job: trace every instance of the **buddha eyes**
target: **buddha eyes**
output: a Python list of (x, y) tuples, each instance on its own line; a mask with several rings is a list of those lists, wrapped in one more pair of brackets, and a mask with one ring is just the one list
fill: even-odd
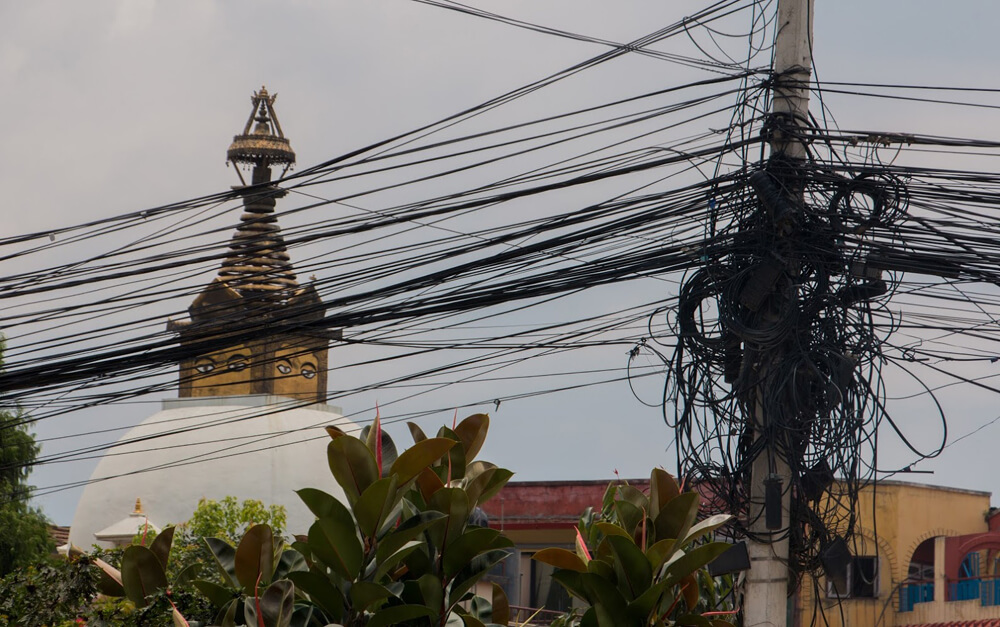
[[(241, 371), (250, 367), (249, 358), (241, 354), (237, 354), (228, 358), (225, 363), (225, 369), (231, 371)], [(211, 373), (219, 367), (213, 359), (206, 357), (202, 357), (195, 362), (194, 368), (198, 373), (205, 374)], [(275, 367), (280, 375), (285, 376), (293, 374), (295, 367), (292, 362), (283, 359), (275, 362)], [(317, 367), (312, 363), (303, 363), (299, 369), (299, 374), (306, 379), (314, 379), (317, 375)]]

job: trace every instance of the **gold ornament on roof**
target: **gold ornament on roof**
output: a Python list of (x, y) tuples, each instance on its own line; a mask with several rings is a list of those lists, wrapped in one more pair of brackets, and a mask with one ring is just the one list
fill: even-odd
[[(242, 165), (247, 167), (260, 166), (266, 167), (283, 165), (286, 169), (295, 163), (295, 154), (292, 150), (288, 139), (284, 137), (274, 109), (274, 104), (277, 94), (269, 95), (266, 88), (262, 86), (261, 90), (254, 93), (251, 99), (253, 107), (242, 134), (235, 136), (227, 152), (227, 160), (238, 167)], [(255, 121), (257, 125), (250, 131)]]

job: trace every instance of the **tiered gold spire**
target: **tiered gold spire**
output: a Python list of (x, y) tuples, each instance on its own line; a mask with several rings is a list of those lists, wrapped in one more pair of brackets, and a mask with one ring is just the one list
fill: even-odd
[(252, 97), (252, 109), (242, 134), (236, 135), (227, 152), (228, 161), (234, 164), (242, 182), (244, 182), (240, 168), (252, 168), (252, 185), (238, 188), (244, 190), (244, 213), (230, 243), (231, 254), (223, 262), (218, 275), (226, 284), (243, 296), (263, 300), (286, 301), (299, 286), (274, 212), (275, 200), (285, 192), (269, 185), (272, 166), (284, 166), (286, 170), (295, 162), (295, 155), (281, 129), (274, 108), (275, 95), (269, 95), (265, 86)]
[[(312, 283), (300, 287), (273, 209), (284, 191), (271, 184), (271, 167), (284, 167), (286, 171), (295, 161), (295, 155), (281, 129), (274, 110), (275, 95), (270, 95), (264, 87), (252, 97), (253, 109), (241, 135), (236, 135), (226, 155), (236, 168), (242, 185), (234, 188), (242, 195), (244, 212), (229, 245), (230, 252), (222, 263), (216, 279), (206, 287), (189, 307), (191, 321), (169, 323), (168, 328), (177, 332), (182, 345), (190, 346), (192, 354), (180, 363), (180, 396), (225, 396), (255, 394), (275, 394), (323, 402), (326, 394), (328, 341), (341, 337), (339, 332), (289, 330), (324, 317), (324, 307)], [(201, 349), (207, 340), (220, 340), (225, 348)], [(248, 340), (246, 333), (233, 335), (239, 327), (256, 330)], [(240, 169), (251, 169), (251, 182), (248, 186)], [(276, 322), (286, 330), (279, 333), (267, 330)]]

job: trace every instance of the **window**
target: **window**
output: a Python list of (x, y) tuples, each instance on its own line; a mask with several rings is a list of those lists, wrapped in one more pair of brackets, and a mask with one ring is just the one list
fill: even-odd
[(878, 594), (878, 558), (874, 556), (852, 556), (842, 573), (827, 576), (827, 596), (834, 598), (876, 598)]

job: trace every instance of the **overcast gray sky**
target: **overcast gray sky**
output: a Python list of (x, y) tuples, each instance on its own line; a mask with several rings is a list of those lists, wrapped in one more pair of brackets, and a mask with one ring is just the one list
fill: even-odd
[[(0, 84), (4, 86), (0, 123), (0, 186), (7, 234), (40, 231), (219, 191), (237, 182), (224, 164), (226, 147), (246, 119), (251, 91), (264, 84), (279, 95), (276, 107), (302, 167), (441, 118), (604, 51), (601, 46), (538, 34), (403, 0), (330, 1), (94, 0), (41, 0), (0, 5)], [(995, 64), (1000, 5), (986, 0), (962, 2), (949, 14), (938, 1), (816, 0), (815, 61), (819, 79), (997, 87)], [(512, 403), (495, 412), (494, 434), (484, 456), (516, 471), (519, 479), (610, 478), (616, 468), (624, 476), (645, 476), (652, 466), (673, 464), (666, 450), (672, 437), (656, 410), (637, 403), (625, 383)], [(704, 2), (561, 0), (512, 0), (473, 4), (512, 17), (615, 41), (632, 40), (697, 10)], [(831, 95), (825, 101), (841, 127), (997, 138), (996, 112), (853, 101)], [(633, 55), (520, 105), (541, 115), (617, 93), (636, 93), (693, 79), (697, 71)], [(961, 442), (921, 469), (934, 470), (933, 483), (987, 490), (998, 488), (973, 460), (990, 451), (1000, 425)], [(135, 424), (157, 409), (148, 402), (103, 411), (95, 410), (38, 425), (37, 434), (43, 439), (81, 427)], [(965, 434), (1000, 414), (995, 397), (955, 390), (949, 394), (953, 434)], [(89, 474), (93, 461), (39, 468), (31, 480), (42, 487)], [(54, 521), (68, 524), (79, 492), (65, 490), (40, 501)], [(585, 358), (592, 367), (624, 367), (625, 352), (619, 348)], [(344, 407), (346, 413), (361, 411), (380, 399), (374, 393)], [(917, 426), (925, 443), (936, 439), (935, 424), (930, 418)], [(637, 302), (654, 294), (619, 294)], [(894, 375), (901, 390), (909, 388), (904, 376)]]

